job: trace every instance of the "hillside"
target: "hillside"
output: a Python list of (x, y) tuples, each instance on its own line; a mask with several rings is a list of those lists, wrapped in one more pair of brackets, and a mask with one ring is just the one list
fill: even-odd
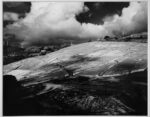
[[(75, 45), (65, 48), (59, 50), (42, 56), (38, 56), (26, 59), (6, 65), (4, 67), (4, 75), (9, 74), (16, 76), (20, 83), (27, 89), (29, 93), (22, 100), (34, 100), (36, 104), (38, 104), (40, 109), (44, 110), (40, 112), (36, 111), (35, 113), (28, 113), (26, 114), (58, 115), (58, 113), (62, 115), (73, 115), (88, 115), (118, 115), (139, 114), (144, 115), (146, 114), (145, 110), (147, 102), (147, 63), (147, 43), (127, 42), (90, 42), (86, 43)], [(66, 76), (70, 74), (64, 69), (70, 70), (75, 75), (71, 76)], [(142, 106), (143, 110), (138, 106)], [(21, 103), (25, 103), (24, 101)]]

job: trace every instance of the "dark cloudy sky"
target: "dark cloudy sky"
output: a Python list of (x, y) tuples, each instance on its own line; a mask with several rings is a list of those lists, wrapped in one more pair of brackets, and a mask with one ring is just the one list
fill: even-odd
[(121, 15), (121, 12), (124, 7), (128, 7), (129, 6), (129, 2), (86, 2), (85, 4), (90, 10), (88, 12), (79, 14), (77, 17), (77, 20), (81, 22), (88, 22), (92, 23), (99, 24), (103, 23), (103, 19), (104, 17), (110, 15), (108, 16), (115, 14)]
[(134, 2), (3, 2), (3, 15), (4, 33), (9, 33), (14, 34), (17, 38), (21, 40), (24, 45), (30, 45), (40, 43), (46, 44), (48, 43), (57, 42), (61, 40), (68, 40), (81, 41), (89, 39), (95, 39), (102, 38), (107, 35), (112, 36), (120, 35), (125, 34), (127, 35), (133, 33), (143, 32), (147, 31), (147, 2), (138, 2), (132, 1)]
[[(86, 2), (84, 3), (89, 9), (89, 11), (82, 13), (81, 13), (78, 15), (76, 17), (77, 20), (82, 23), (84, 22), (88, 23), (101, 24), (103, 23), (103, 18), (108, 15), (111, 15), (116, 14), (121, 15), (121, 12), (124, 7), (128, 7), (129, 6), (129, 2)], [(31, 4), (30, 2), (4, 2), (3, 7), (4, 12), (11, 12), (18, 13), (19, 15), (19, 17), (25, 17), (25, 13), (26, 13), (30, 12)]]

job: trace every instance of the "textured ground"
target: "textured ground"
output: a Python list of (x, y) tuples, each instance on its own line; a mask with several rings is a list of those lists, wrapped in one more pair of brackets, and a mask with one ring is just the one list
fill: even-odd
[[(19, 81), (26, 89), (28, 93), (22, 99), (21, 103), (29, 102), (32, 100), (34, 103), (32, 109), (36, 111), (29, 113), (29, 111), (25, 114), (38, 115), (81, 115), (79, 114), (86, 115), (131, 115), (145, 115), (147, 111), (147, 70), (146, 72), (147, 64), (147, 43), (125, 42), (91, 42), (68, 47), (60, 50), (46, 55), (26, 59), (4, 66), (4, 75), (9, 74), (16, 76)], [(75, 76), (71, 77), (66, 77), (67, 74), (64, 70), (57, 66), (57, 62), (66, 68), (74, 72)], [(34, 108), (38, 106), (39, 108)]]

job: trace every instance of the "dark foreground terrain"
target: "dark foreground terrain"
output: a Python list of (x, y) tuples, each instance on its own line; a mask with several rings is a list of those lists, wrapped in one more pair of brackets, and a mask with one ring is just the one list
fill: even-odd
[[(147, 43), (125, 42), (91, 42), (89, 43), (81, 44), (66, 48), (44, 56), (40, 56), (27, 59), (4, 66), (4, 108), (4, 115), (147, 115)], [(67, 69), (72, 71), (70, 75), (67, 70)], [(12, 78), (13, 80), (9, 80)]]
[[(40, 84), (27, 86), (26, 88), (20, 88), (19, 94), (24, 93), (18, 100), (11, 98), (12, 103), (13, 104), (4, 110), (5, 115), (37, 115), (146, 115), (147, 113), (147, 71), (143, 71), (128, 75), (118, 76), (112, 78), (108, 77), (101, 79), (97, 78), (95, 79), (82, 76), (79, 76), (75, 78), (68, 79), (64, 78), (57, 80), (51, 80)], [(19, 95), (14, 93), (11, 95)]]

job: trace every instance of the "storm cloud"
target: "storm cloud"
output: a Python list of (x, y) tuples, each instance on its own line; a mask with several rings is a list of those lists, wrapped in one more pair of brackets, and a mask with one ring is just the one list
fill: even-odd
[(79, 22), (75, 17), (81, 13), (86, 12), (90, 10), (83, 2), (33, 2), (31, 4), (31, 9), (29, 13), (28, 14), (27, 13), (25, 18), (20, 19), (16, 22), (6, 27), (7, 32), (10, 33), (15, 34), (18, 39), (22, 40), (22, 45), (29, 45), (41, 43), (44, 44), (52, 43), (53, 41), (62, 40), (84, 40), (91, 39), (95, 40), (101, 38), (102, 38), (107, 35), (112, 36), (125, 34), (126, 35), (139, 32), (147, 31), (147, 2), (130, 2), (129, 6), (127, 8), (123, 8), (122, 11), (121, 15), (115, 14), (110, 16), (108, 15), (104, 18), (103, 19), (104, 23), (102, 24), (84, 23)]

